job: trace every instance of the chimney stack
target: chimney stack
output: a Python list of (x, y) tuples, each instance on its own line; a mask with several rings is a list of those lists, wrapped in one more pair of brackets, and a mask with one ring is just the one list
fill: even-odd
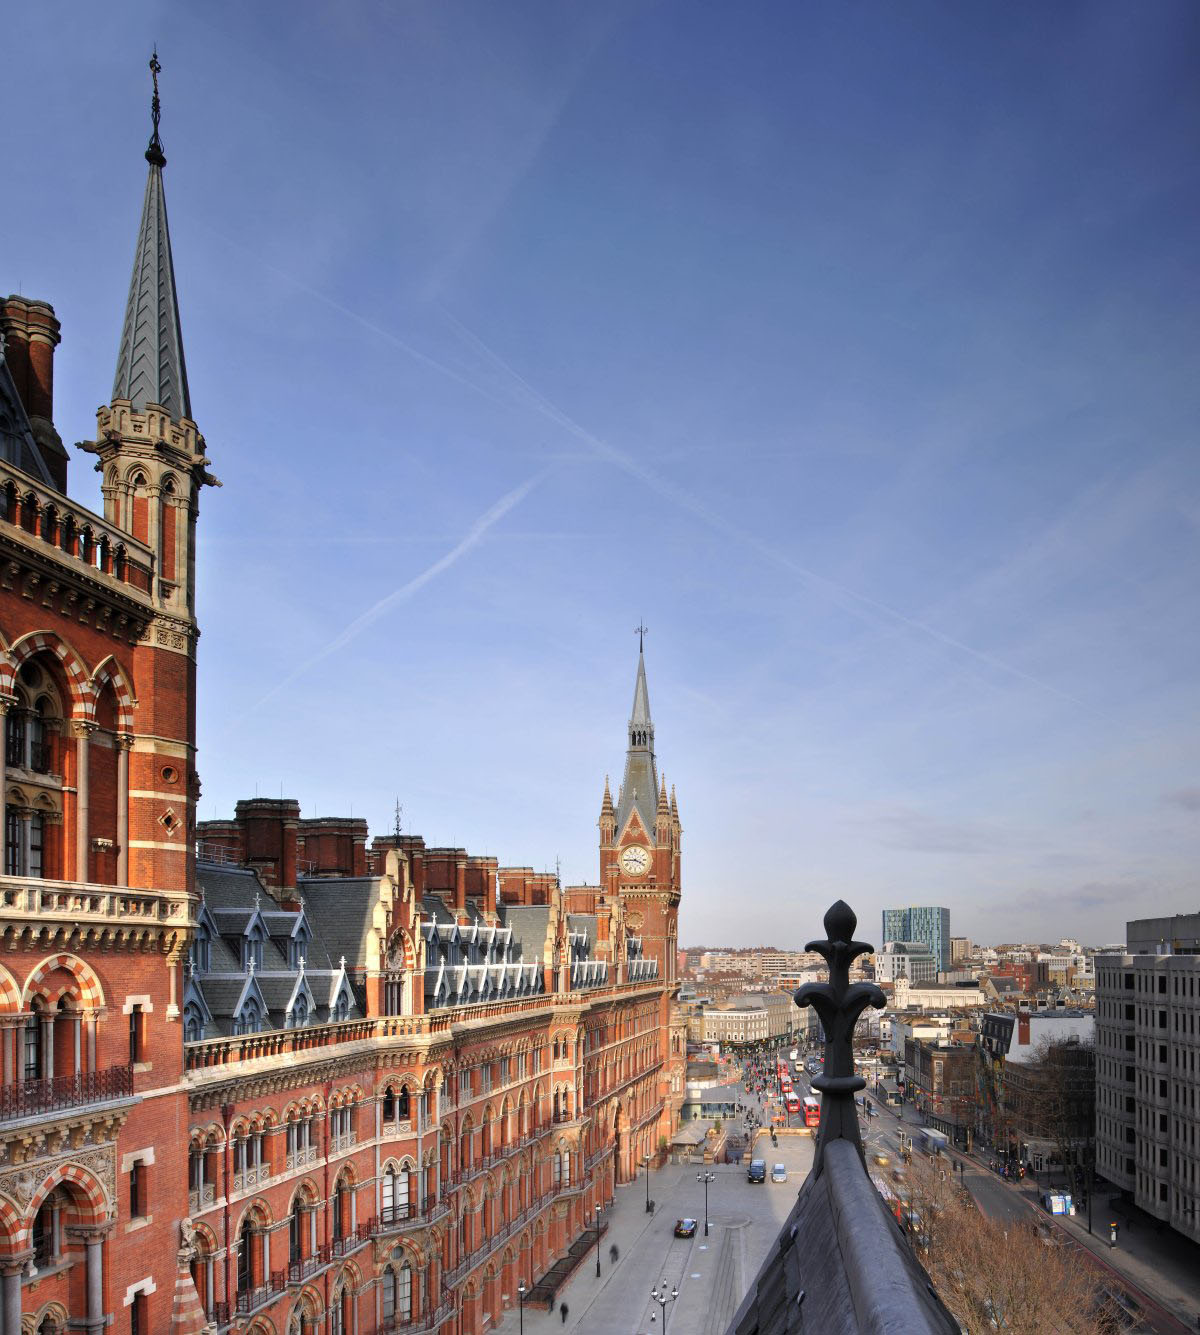
[(5, 346), (5, 360), (29, 419), (35, 440), (48, 470), (56, 485), (65, 493), (67, 482), (67, 453), (53, 425), (53, 375), (54, 349), (61, 340), (60, 324), (50, 304), (11, 294), (0, 302), (0, 330)]

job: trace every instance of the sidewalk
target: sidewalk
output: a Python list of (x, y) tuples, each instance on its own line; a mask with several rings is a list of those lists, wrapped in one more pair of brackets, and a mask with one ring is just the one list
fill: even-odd
[[(596, 1280), (594, 1251), (583, 1259), (556, 1298), (553, 1313), (548, 1313), (544, 1304), (527, 1303), (524, 1312), (524, 1330), (530, 1335), (547, 1335), (550, 1331), (567, 1332), (575, 1330), (585, 1319), (591, 1307), (610, 1284), (623, 1285), (622, 1273), (626, 1260), (633, 1256), (639, 1240), (659, 1216), (646, 1213), (646, 1192), (644, 1180), (618, 1187), (610, 1211), (608, 1228), (601, 1240), (601, 1279)], [(695, 1176), (695, 1165), (668, 1165), (650, 1175), (650, 1199), (664, 1199), (678, 1186), (689, 1172)], [(511, 1306), (493, 1331), (513, 1335), (521, 1328), (516, 1298), (514, 1294)], [(615, 1266), (609, 1262), (609, 1248), (615, 1244), (621, 1254)], [(568, 1318), (563, 1322), (558, 1308), (565, 1302), (568, 1309)]]

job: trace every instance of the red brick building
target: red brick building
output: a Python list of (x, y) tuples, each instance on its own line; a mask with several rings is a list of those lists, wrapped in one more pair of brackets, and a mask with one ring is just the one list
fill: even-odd
[(0, 711), (6, 718), (0, 769), (6, 816), (0, 831), (0, 1335), (233, 1331), (262, 1335), (364, 1335), (383, 1330), (476, 1333), (514, 1302), (519, 1281), (546, 1291), (609, 1199), (671, 1135), (683, 1094), (684, 1031), (674, 1012), (681, 831), (677, 804), (657, 772), (644, 665), (639, 657), (623, 782), (615, 805), (606, 782), (600, 818), (600, 884), (562, 888), (555, 877), (397, 833), (370, 841), (365, 821), (303, 818), (294, 801), (241, 801), (232, 819), (196, 827), (194, 560), (199, 491), (214, 482), (190, 405), (166, 214), (156, 95), (147, 184), (113, 393), (87, 449), (102, 475), (103, 516), (69, 500), (66, 453), (53, 423), (53, 357), (60, 326), (47, 303), (13, 296), (0, 304)]

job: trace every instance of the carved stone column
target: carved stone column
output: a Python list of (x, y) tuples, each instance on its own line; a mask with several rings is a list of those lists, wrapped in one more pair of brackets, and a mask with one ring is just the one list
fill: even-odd
[(95, 731), (96, 725), (88, 721), (72, 720), (71, 727), (76, 743), (76, 880), (83, 882), (89, 881), (89, 856), (90, 843), (89, 834), (89, 745), (91, 733)]
[(0, 1335), (21, 1335), (21, 1280), (25, 1267), (32, 1258), (32, 1250), (0, 1260), (0, 1287), (2, 1291), (0, 1298)]
[(7, 833), (6, 770), (7, 758), (7, 713), (12, 702), (9, 698), (0, 699), (0, 874), (7, 874), (7, 850), (5, 844)]
[(121, 733), (116, 735), (117, 761), (117, 858), (116, 881), (119, 886), (128, 886), (128, 851), (129, 783), (128, 779), (129, 765), (129, 755), (134, 739), (132, 734)]
[(99, 1224), (79, 1227), (68, 1230), (71, 1237), (83, 1241), (86, 1248), (86, 1284), (87, 1306), (86, 1316), (81, 1328), (91, 1335), (101, 1335), (110, 1320), (103, 1307), (103, 1245), (111, 1230), (111, 1224)]

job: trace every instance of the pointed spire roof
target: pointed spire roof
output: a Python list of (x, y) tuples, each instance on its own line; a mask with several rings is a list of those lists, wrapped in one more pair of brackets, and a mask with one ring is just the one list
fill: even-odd
[(656, 814), (658, 819), (665, 820), (669, 818), (669, 809), (665, 777), (665, 773), (661, 780), (658, 797), (657, 811)]
[(643, 653), (639, 650), (639, 658), (634, 697), (631, 715), (631, 725), (636, 724), (652, 727)]
[[(643, 651), (639, 643), (639, 656), (632, 711), (629, 723), (627, 756), (618, 804), (616, 827), (618, 835), (623, 832), (632, 813), (636, 809), (647, 835), (653, 836), (659, 785), (654, 752), (654, 730), (650, 712)], [(644, 627), (639, 627), (639, 637), (644, 636)]]
[(615, 816), (615, 811), (609, 783), (609, 776), (605, 775), (604, 791), (602, 801), (601, 818)]
[(159, 134), (160, 108), (157, 79), (160, 68), (156, 53), (149, 64), (155, 81), (152, 108), (153, 132), (145, 154), (149, 168), (112, 397), (130, 400), (135, 410), (142, 411), (149, 402), (159, 404), (176, 420), (192, 418), (162, 176), (166, 160)]

